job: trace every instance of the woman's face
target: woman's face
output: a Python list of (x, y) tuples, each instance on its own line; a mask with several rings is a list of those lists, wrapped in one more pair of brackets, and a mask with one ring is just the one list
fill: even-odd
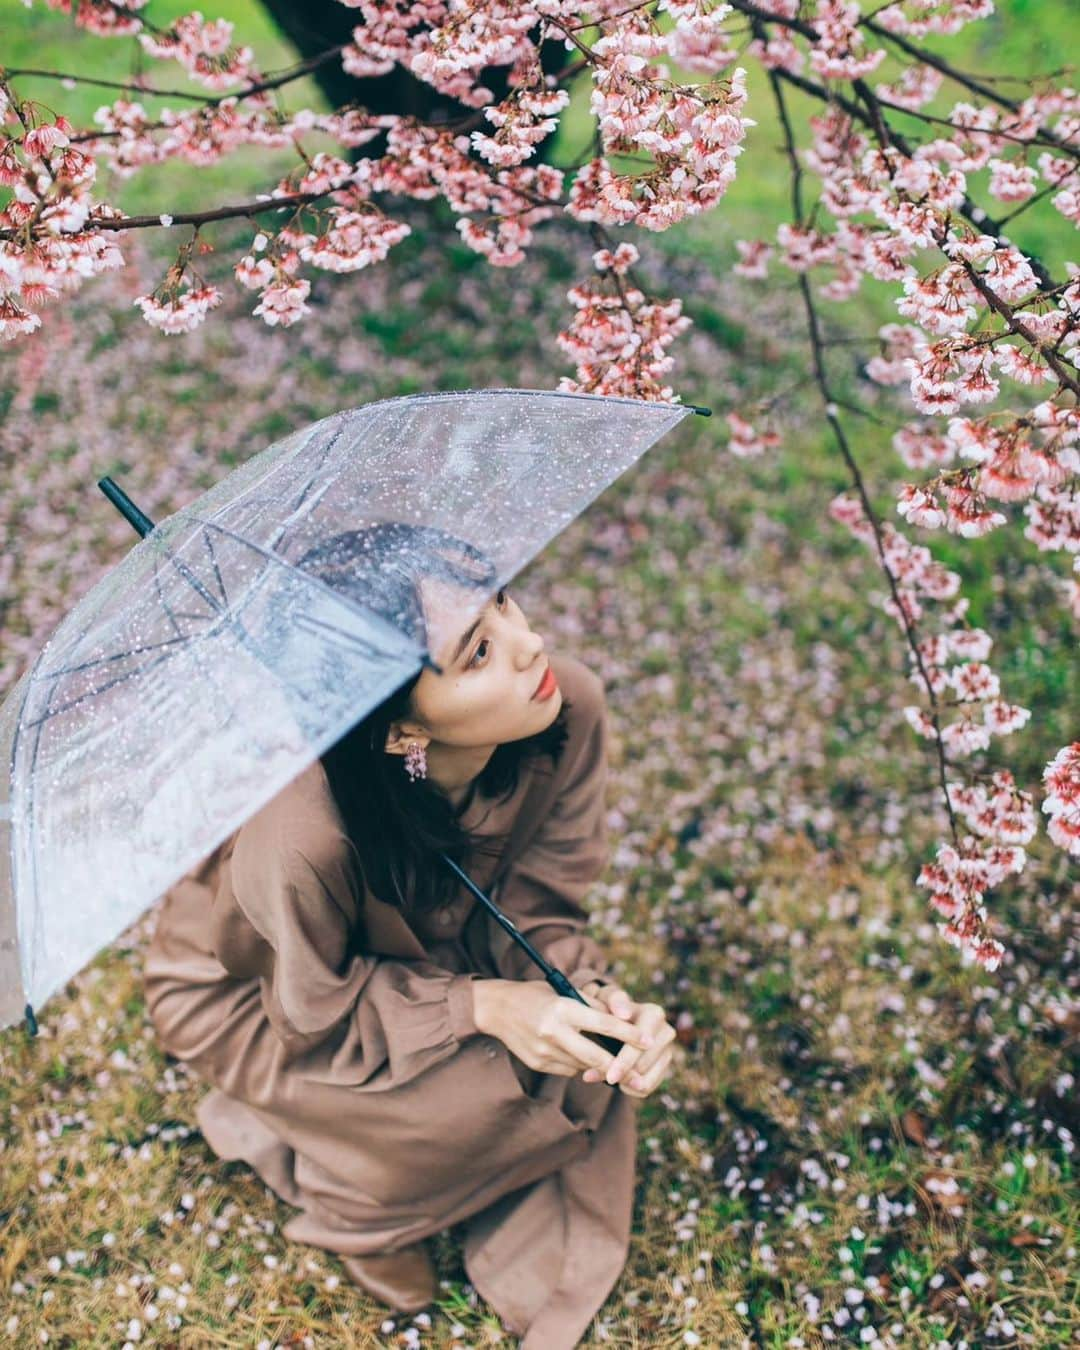
[[(505, 587), (489, 600), (479, 614), (462, 607), (462, 593), (439, 582), (423, 581), (422, 590), (431, 654), (444, 671), (440, 676), (426, 667), (414, 687), (412, 701), (414, 715), (434, 741), (457, 747), (487, 747), (537, 734), (553, 722), (562, 706), (562, 694), (557, 685), (547, 698), (533, 698), (549, 666), (543, 638), (530, 627), (520, 607)], [(554, 673), (545, 680), (544, 693), (551, 687)]]

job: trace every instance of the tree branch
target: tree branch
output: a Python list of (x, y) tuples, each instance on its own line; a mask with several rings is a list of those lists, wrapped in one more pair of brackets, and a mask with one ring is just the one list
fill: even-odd
[[(814, 373), (824, 405), (825, 414), (856, 488), (865, 515), (873, 529), (881, 566), (887, 578), (893, 601), (903, 626), (908, 644), (927, 692), (935, 735), (940, 785), (944, 796), (954, 843), (959, 844), (959, 834), (948, 791), (946, 778), (948, 763), (940, 729), (938, 701), (924, 664), (912, 623), (902, 602), (896, 580), (888, 564), (880, 524), (871, 502), (860, 470), (851, 450), (837, 413), (837, 401), (832, 394), (826, 369), (819, 320), (805, 273), (799, 273), (798, 279), (806, 313)], [(795, 150), (795, 140), (777, 71), (769, 71), (769, 77), (785, 138), (785, 146), (792, 169), (793, 211), (797, 225), (803, 222), (800, 184), (801, 168)]]

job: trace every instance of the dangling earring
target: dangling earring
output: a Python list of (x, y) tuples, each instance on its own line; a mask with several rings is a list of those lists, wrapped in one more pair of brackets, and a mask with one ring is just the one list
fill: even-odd
[(418, 777), (427, 778), (427, 766), (426, 749), (420, 742), (414, 741), (410, 744), (405, 756), (405, 769), (413, 782)]

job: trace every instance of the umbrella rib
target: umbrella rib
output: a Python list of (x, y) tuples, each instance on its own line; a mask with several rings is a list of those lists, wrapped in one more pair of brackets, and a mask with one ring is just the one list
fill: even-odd
[[(91, 694), (96, 697), (119, 684), (137, 675), (145, 674), (163, 661), (171, 658), (175, 653), (165, 652), (161, 657), (126, 672), (88, 692), (83, 692), (78, 697), (56, 707), (47, 710), (42, 716), (22, 723), (23, 727), (27, 729), (37, 726), (76, 705)], [(184, 634), (160, 643), (150, 644), (100, 658), (72, 667), (64, 668), (42, 673), (42, 677), (56, 678), (62, 675), (123, 659), (139, 651), (147, 651), (170, 647), (174, 647), (179, 643), (187, 644), (196, 642), (198, 638), (190, 634)], [(244, 545), (251, 548), (295, 574), (320, 586), (322, 585), (317, 578), (310, 578), (300, 569), (294, 567), (280, 555), (273, 551), (267, 551), (224, 526), (195, 516), (189, 516), (204, 526), (204, 537), (207, 526), (211, 526)], [(349, 634), (346, 629), (334, 629), (331, 624), (320, 623), (321, 626), (362, 644), (366, 642), (366, 649), (370, 652), (377, 652), (381, 650), (373, 643)], [(239, 620), (223, 611), (208, 591), (207, 596), (210, 602), (218, 612), (219, 617), (225, 617), (228, 622), (239, 625)], [(381, 620), (380, 616), (374, 615), (380, 624), (390, 627), (396, 638), (403, 636), (399, 630)], [(247, 629), (240, 625), (241, 631), (246, 639), (254, 641)], [(364, 614), (366, 619), (370, 613), (362, 607), (353, 605)], [(345, 599), (331, 588), (326, 587), (339, 600)], [(155, 567), (155, 581), (160, 586), (158, 574)], [(305, 616), (308, 622), (318, 623), (309, 616)], [(169, 554), (170, 560), (175, 563), (175, 559)], [(185, 579), (193, 581), (190, 576)]]
[(219, 588), (221, 605), (227, 610), (229, 603), (228, 594), (225, 583), (221, 575), (217, 560), (211, 543), (204, 528), (203, 538)]
[(154, 560), (154, 582), (159, 601), (172, 623), (173, 629), (177, 638), (189, 637), (189, 634), (185, 634), (177, 620), (176, 614), (169, 604), (162, 586), (160, 572), (160, 564), (162, 560), (159, 554)]
[(343, 433), (344, 427), (338, 426), (323, 448), (322, 455), (301, 492), (300, 498), (288, 516), (281, 523), (272, 537), (270, 545), (276, 553), (276, 546), (290, 525), (298, 519), (303, 507), (309, 512), (320, 500), (332, 484), (333, 480), (329, 478), (311, 501), (307, 503), (307, 495), (320, 473), (335, 445)]
[[(171, 658), (175, 653), (168, 652), (140, 667), (128, 671), (91, 691), (87, 691), (66, 703), (51, 709), (42, 716), (22, 723), (27, 728), (38, 726), (49, 719), (77, 705), (88, 697), (96, 697), (126, 680), (145, 673), (164, 661)], [(190, 636), (172, 640), (165, 644), (155, 644), (155, 646), (174, 646), (179, 642), (190, 643), (196, 640)], [(109, 659), (120, 659), (132, 653), (121, 653)]]
[(332, 633), (342, 638), (348, 643), (360, 648), (371, 658), (386, 657), (387, 653), (382, 649), (373, 644), (370, 640), (341, 628), (325, 620), (316, 619), (309, 615), (300, 615), (294, 621), (297, 628), (312, 628)]
[[(305, 583), (332, 597), (339, 605), (343, 605), (392, 635), (396, 643), (409, 642), (409, 637), (404, 631), (388, 621), (375, 610), (361, 604), (348, 595), (333, 588), (316, 576), (297, 567), (281, 554), (241, 535), (235, 531), (212, 520), (208, 520), (191, 512), (185, 512), (189, 517), (208, 527), (216, 529), (285, 569)], [(416, 658), (421, 660), (421, 653), (416, 649)]]
[[(57, 678), (62, 675), (75, 673), (122, 659), (132, 655), (136, 652), (157, 650), (164, 647), (191, 640), (189, 634), (182, 634), (176, 637), (167, 639), (163, 642), (146, 644), (121, 652), (95, 658), (72, 666), (62, 667), (40, 672), (38, 679)], [(184, 617), (196, 617), (205, 618), (205, 616), (191, 616)]]

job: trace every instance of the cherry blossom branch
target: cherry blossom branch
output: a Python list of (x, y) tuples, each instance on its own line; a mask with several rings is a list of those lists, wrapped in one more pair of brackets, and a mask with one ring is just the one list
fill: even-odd
[[(1020, 106), (1016, 101), (969, 75), (960, 71), (941, 56), (923, 47), (918, 47), (901, 34), (892, 32), (869, 18), (862, 20), (862, 25), (884, 40), (890, 41), (910, 56), (922, 63), (932, 67), (948, 78), (973, 92), (1013, 112), (1019, 112)], [(1075, 155), (1078, 151), (1049, 129), (1041, 127), (1039, 135), (1056, 147)]]
[[(342, 189), (336, 186), (320, 192), (288, 194), (270, 199), (221, 207), (202, 212), (179, 212), (174, 214), (115, 217), (89, 217), (96, 229), (115, 231), (153, 227), (166, 227), (189, 224), (199, 227), (210, 222), (240, 217), (252, 218), (263, 212), (282, 210), (294, 205), (303, 206), (323, 199)], [(0, 230), (0, 239), (12, 233)]]
[[(948, 763), (941, 734), (937, 696), (925, 665), (907, 608), (900, 595), (897, 581), (888, 563), (880, 522), (871, 502), (861, 471), (853, 455), (842, 424), (837, 414), (837, 401), (832, 392), (827, 372), (818, 316), (805, 272), (799, 272), (798, 281), (806, 315), (814, 374), (823, 402), (825, 415), (852, 479), (866, 518), (872, 526), (880, 564), (884, 573), (912, 655), (924, 684), (929, 702), (938, 762), (939, 779), (948, 814), (953, 842), (959, 843), (959, 833), (947, 784)], [(769, 71), (769, 79), (784, 135), (785, 148), (791, 167), (793, 217), (796, 223), (802, 223), (804, 218), (801, 185), (803, 172), (795, 147), (795, 140), (781, 84), (775, 71)]]
[[(731, 0), (733, 8), (759, 21), (776, 24), (798, 33), (815, 45), (822, 39), (816, 28), (807, 21), (763, 10), (746, 0)], [(913, 44), (862, 18), (859, 25), (868, 28), (877, 34), (890, 37), (900, 42), (914, 59), (931, 66), (962, 84), (969, 82), (943, 58)], [(1028, 143), (1042, 142), (1075, 155), (1078, 151), (1048, 129), (1041, 127)], [(1018, 106), (1014, 101), (988, 90), (976, 89), (972, 86), (974, 92), (979, 92), (1015, 112)], [(812, 87), (807, 90), (830, 101), (835, 97), (834, 92)], [(782, 76), (794, 77), (794, 72), (779, 70)], [(901, 108), (906, 114), (917, 110)], [(992, 135), (1002, 134), (995, 130)]]
[[(877, 131), (878, 127), (872, 114), (837, 91), (830, 90), (798, 74), (778, 68), (774, 73), (779, 78), (828, 105), (835, 104), (860, 124)], [(965, 193), (960, 213), (983, 233), (1001, 238), (1003, 232), (1000, 224)], [(1033, 269), (1047, 289), (1063, 283), (1055, 283), (1044, 265), (1033, 253), (1027, 255)], [(909, 159), (912, 155), (912, 148), (903, 135), (891, 127), (887, 127), (888, 139)], [(862, 85), (871, 107), (880, 106), (880, 101), (864, 82), (855, 81), (854, 86)]]
[(43, 69), (0, 66), (0, 80), (23, 76), (31, 76), (73, 81), (89, 86), (117, 89), (123, 91), (134, 89), (145, 95), (193, 100), (207, 107), (214, 107), (229, 99), (243, 99), (265, 91), (279, 88), (320, 68), (341, 56), (345, 46), (339, 45), (287, 68), (279, 74), (251, 84), (245, 88), (218, 95), (203, 94), (196, 91), (154, 88), (142, 83), (144, 76), (136, 75), (126, 81), (115, 81)]

